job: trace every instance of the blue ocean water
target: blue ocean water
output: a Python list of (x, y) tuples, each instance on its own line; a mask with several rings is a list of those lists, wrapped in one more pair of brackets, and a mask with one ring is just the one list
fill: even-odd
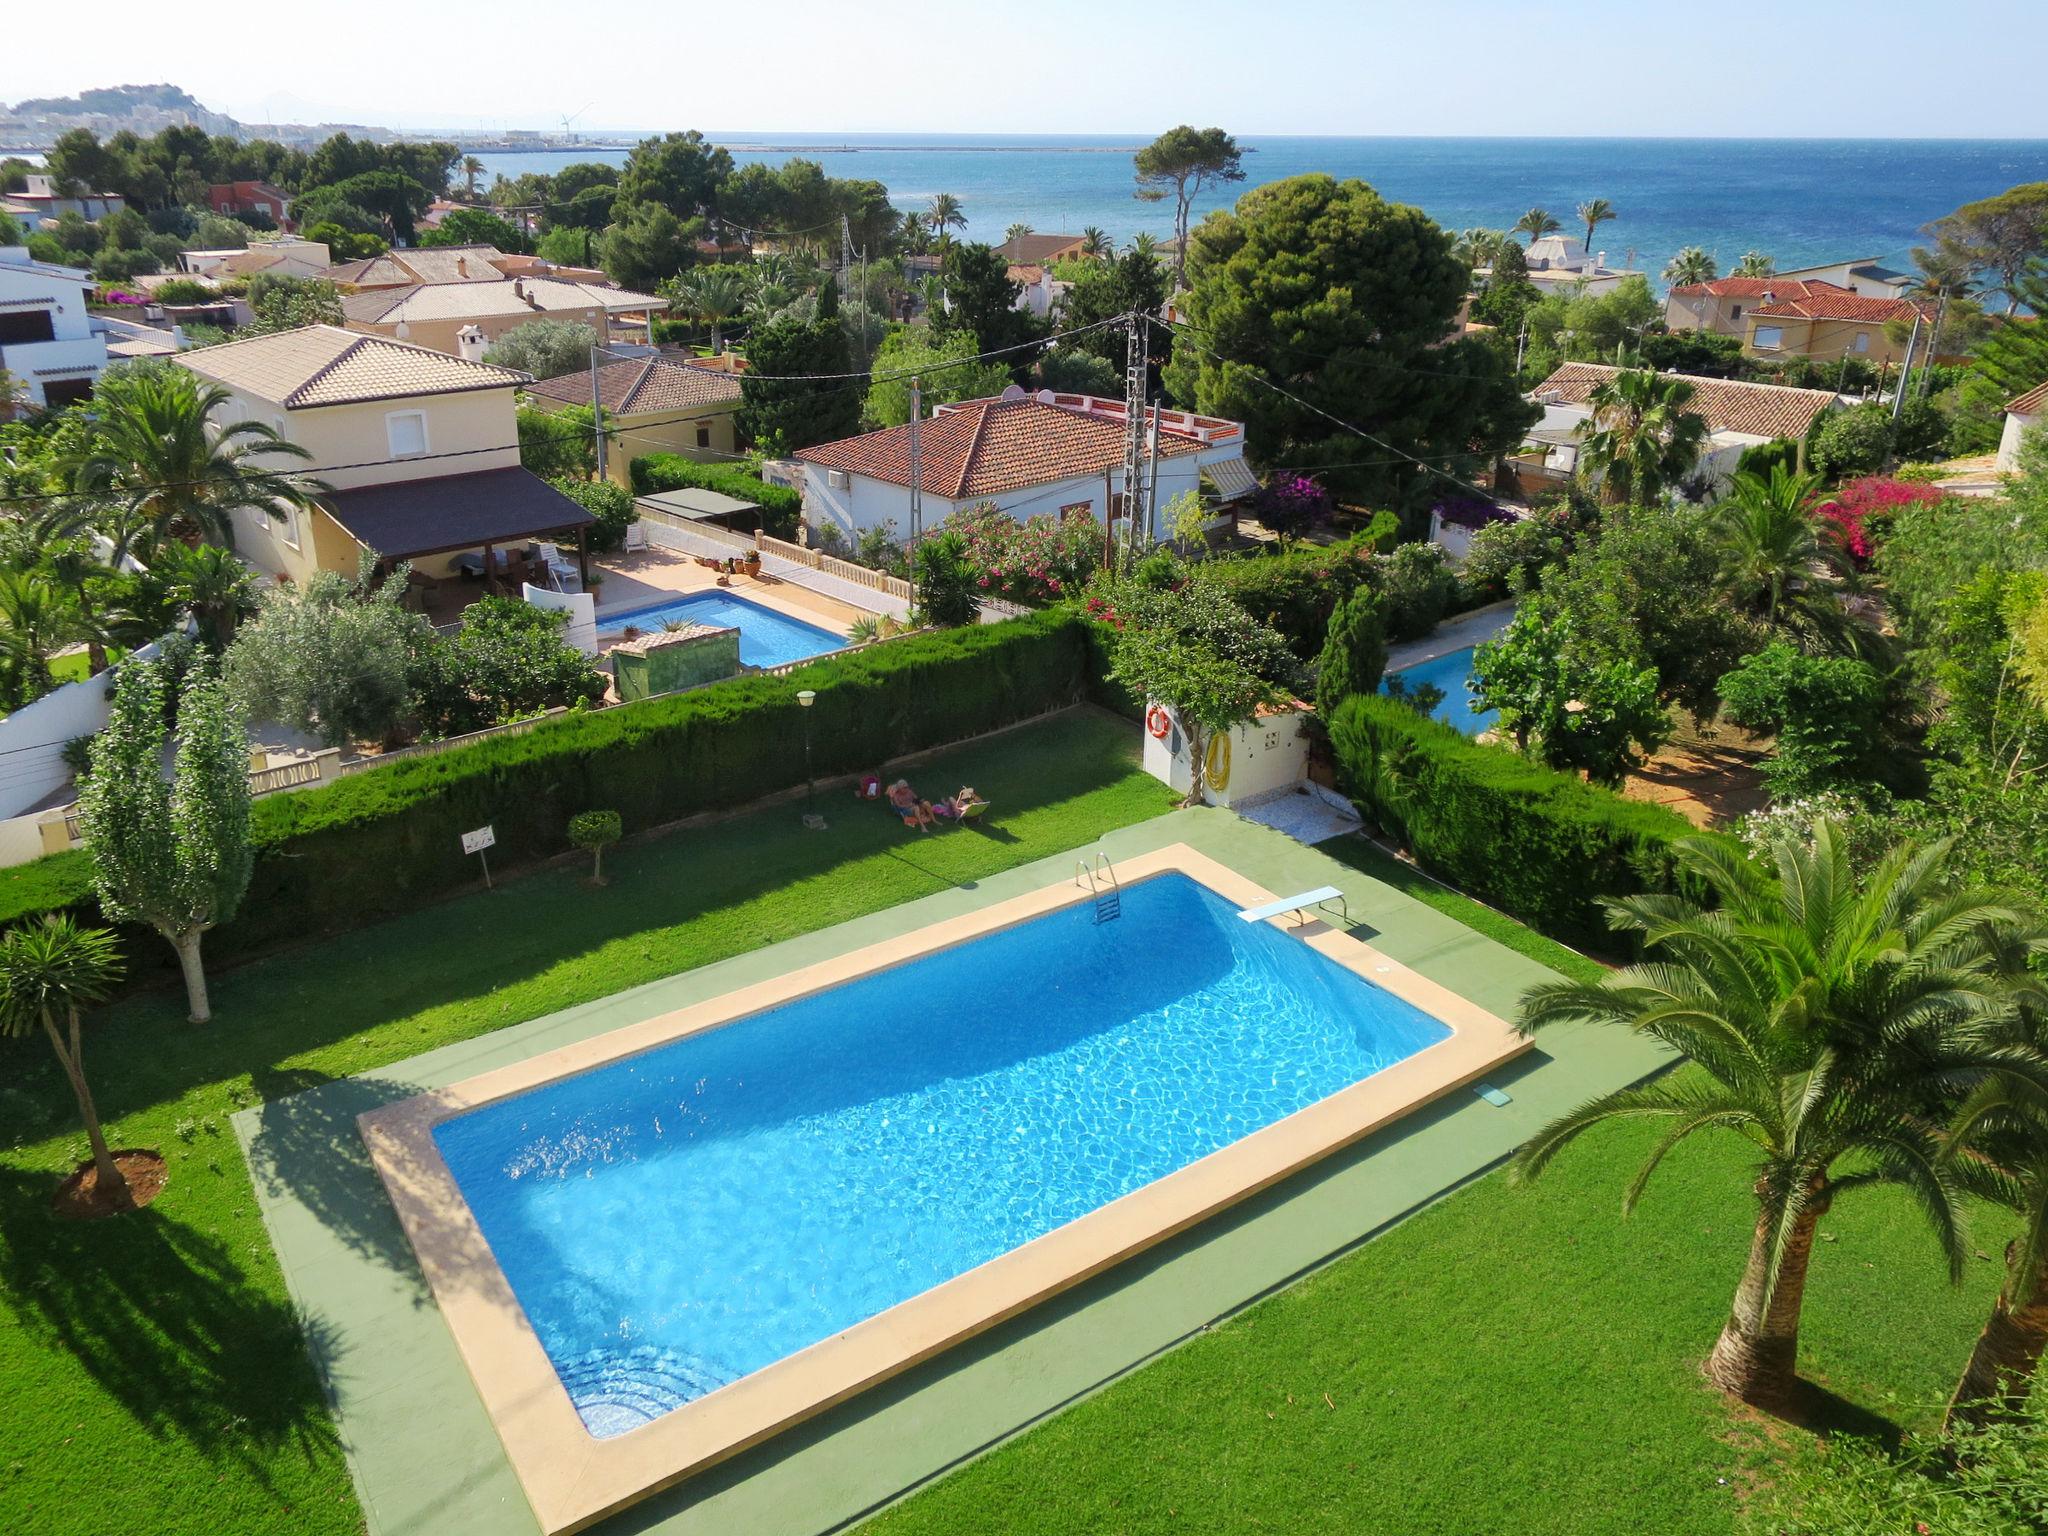
[[(1594, 246), (1656, 274), (1678, 248), (1701, 244), (1727, 267), (1752, 248), (1772, 254), (1781, 270), (1861, 256), (1903, 263), (1925, 224), (1961, 204), (2027, 181), (2048, 179), (2048, 140), (1789, 140), (1247, 137), (1246, 183), (1205, 196), (1197, 212), (1226, 205), (1250, 185), (1313, 171), (1365, 179), (1390, 198), (1420, 206), (1445, 228), (1506, 227), (1532, 206), (1546, 207), (1570, 229), (1577, 203), (1604, 196), (1620, 210), (1618, 219), (1599, 227)], [(714, 134), (740, 161), (778, 164), (796, 154), (816, 160), (832, 175), (880, 180), (900, 208), (920, 207), (936, 192), (951, 192), (962, 201), (972, 239), (997, 241), (1014, 221), (1051, 233), (1099, 225), (1121, 240), (1138, 231), (1170, 235), (1172, 208), (1134, 200), (1131, 158), (1137, 139), (1054, 135), (809, 135), (752, 132)], [(624, 150), (483, 153), (487, 174), (551, 170), (580, 159), (623, 163)]]
[(708, 592), (606, 616), (600, 627), (608, 632), (630, 625), (652, 632), (670, 619), (740, 629), (740, 660), (747, 665), (761, 667), (780, 665), (844, 648), (848, 643), (842, 636), (724, 592)]
[(1067, 909), (444, 1122), (434, 1132), (441, 1153), (587, 1427), (599, 1438), (622, 1433), (1029, 1241), (1447, 1037), (1444, 1025), (1272, 927), (1239, 922), (1232, 907), (1192, 879), (1168, 874), (1129, 887), (1120, 919), (1097, 924), (1091, 903)]
[(1470, 691), (1475, 647), (1467, 647), (1402, 669), (1382, 681), (1380, 692), (1389, 693), (1389, 680), (1397, 676), (1403, 688), (1411, 692), (1425, 686), (1434, 686), (1443, 692), (1443, 701), (1431, 710), (1432, 717), (1455, 728), (1467, 736), (1475, 736), (1493, 727), (1498, 719), (1498, 711), (1478, 708)]

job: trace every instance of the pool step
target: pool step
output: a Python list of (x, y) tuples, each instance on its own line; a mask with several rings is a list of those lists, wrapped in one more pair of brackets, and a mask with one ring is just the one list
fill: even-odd
[(1119, 918), (1121, 914), (1121, 894), (1119, 889), (1113, 888), (1096, 898), (1095, 907), (1097, 925)]
[(1075, 881), (1077, 885), (1085, 882), (1093, 896), (1097, 925), (1121, 917), (1121, 888), (1113, 867), (1104, 853), (1097, 851), (1092, 861), (1085, 859), (1077, 860)]

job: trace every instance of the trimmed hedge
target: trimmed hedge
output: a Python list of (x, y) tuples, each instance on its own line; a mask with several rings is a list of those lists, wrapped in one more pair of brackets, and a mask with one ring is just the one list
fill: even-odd
[(1671, 844), (1698, 831), (1674, 812), (1618, 795), (1499, 747), (1479, 744), (1403, 705), (1377, 696), (1353, 696), (1338, 707), (1328, 727), (1344, 791), (1382, 826), (1402, 836), (1419, 859), (1443, 878), (1538, 929), (1577, 947), (1613, 951), (1618, 943), (1597, 898), (1674, 889), (1677, 874)]
[[(556, 856), (569, 847), (564, 830), (572, 816), (594, 807), (618, 811), (631, 832), (746, 803), (805, 783), (804, 714), (795, 694), (806, 687), (818, 695), (809, 713), (813, 762), (819, 777), (873, 768), (887, 759), (955, 742), (1078, 702), (1090, 686), (1090, 623), (1069, 608), (987, 625), (906, 637), (779, 676), (751, 676), (603, 711), (565, 715), (519, 735), (500, 736), (441, 753), (404, 758), (318, 789), (260, 799), (252, 808), (255, 872), (238, 918), (207, 938), (209, 958), (223, 961), (267, 946), (404, 912), (478, 880), (477, 860), (460, 852), (460, 833), (490, 823), (495, 829), (494, 863), (505, 869)], [(0, 921), (64, 909), (99, 923), (87, 856), (73, 851), (5, 871), (0, 883)], [(172, 950), (158, 938), (129, 933), (123, 947), (139, 972), (172, 963)]]
[(773, 537), (792, 538), (801, 514), (802, 498), (799, 492), (786, 486), (772, 485), (737, 465), (704, 463), (679, 454), (667, 453), (636, 457), (629, 462), (629, 475), (635, 496), (683, 488), (707, 489), (760, 505), (763, 525)]

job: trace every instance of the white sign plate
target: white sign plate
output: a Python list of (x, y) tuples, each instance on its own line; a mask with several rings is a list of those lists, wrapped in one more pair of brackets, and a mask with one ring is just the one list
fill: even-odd
[(489, 824), (479, 829), (461, 834), (462, 849), (465, 854), (476, 854), (495, 846), (494, 828)]

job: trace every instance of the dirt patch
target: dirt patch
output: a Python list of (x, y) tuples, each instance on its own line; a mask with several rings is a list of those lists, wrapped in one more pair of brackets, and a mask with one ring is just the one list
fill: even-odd
[(1769, 804), (1760, 769), (1766, 755), (1757, 738), (1724, 724), (1710, 737), (1683, 728), (1659, 752), (1626, 780), (1622, 791), (1627, 797), (1669, 807), (1700, 828), (1724, 828)]
[(101, 1193), (97, 1170), (91, 1160), (80, 1165), (59, 1187), (52, 1199), (53, 1213), (68, 1219), (89, 1220), (118, 1214), (146, 1206), (154, 1200), (167, 1183), (168, 1171), (164, 1158), (152, 1149), (114, 1149), (112, 1159), (127, 1181), (128, 1192), (126, 1200), (110, 1200)]

